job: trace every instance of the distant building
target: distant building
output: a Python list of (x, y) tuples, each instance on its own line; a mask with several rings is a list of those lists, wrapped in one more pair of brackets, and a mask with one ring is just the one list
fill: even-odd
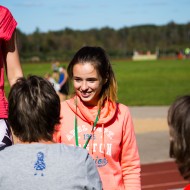
[(137, 51), (135, 50), (132, 57), (132, 60), (136, 61), (149, 60), (157, 60), (158, 56), (158, 53), (157, 52), (153, 54), (152, 55), (150, 51), (146, 51), (148, 52), (145, 54), (141, 54)]

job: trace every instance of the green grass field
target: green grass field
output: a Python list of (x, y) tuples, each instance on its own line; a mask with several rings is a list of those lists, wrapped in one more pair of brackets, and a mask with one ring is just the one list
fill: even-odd
[[(181, 95), (190, 94), (190, 60), (159, 60), (155, 61), (112, 61), (113, 68), (115, 72), (118, 83), (118, 101), (124, 104), (131, 106), (159, 105), (170, 105), (176, 97)], [(25, 75), (32, 74), (43, 76), (48, 72), (51, 72), (51, 64), (42, 63), (34, 64), (22, 64), (23, 70)], [(7, 95), (9, 91), (9, 87), (7, 81), (5, 85), (6, 93)]]

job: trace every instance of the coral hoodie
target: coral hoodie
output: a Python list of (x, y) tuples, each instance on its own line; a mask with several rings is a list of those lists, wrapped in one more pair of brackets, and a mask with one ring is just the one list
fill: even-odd
[[(122, 104), (107, 101), (104, 106), (101, 110), (98, 121), (93, 131), (91, 131), (94, 122), (97, 115), (98, 110), (98, 106), (92, 107), (87, 107), (81, 102), (79, 98), (75, 96), (74, 98), (64, 101), (61, 105), (61, 125), (57, 127), (56, 133), (54, 135), (54, 140), (57, 142), (62, 142), (71, 145), (76, 145), (75, 138), (75, 133), (78, 133), (78, 137), (79, 146), (83, 147), (89, 136), (91, 134), (92, 136), (88, 144), (87, 149), (93, 158), (95, 162), (99, 172), (103, 185), (103, 190), (122, 190), (126, 189), (131, 190), (141, 190), (140, 177), (140, 162), (132, 120), (128, 107)], [(78, 132), (75, 129), (75, 120), (78, 127)]]

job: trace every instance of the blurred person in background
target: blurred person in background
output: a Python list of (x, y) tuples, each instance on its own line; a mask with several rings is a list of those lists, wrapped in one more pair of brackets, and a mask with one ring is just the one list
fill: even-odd
[(59, 70), (59, 79), (58, 84), (59, 82), (60, 88), (59, 92), (60, 100), (62, 101), (66, 100), (69, 93), (69, 88), (68, 75), (66, 69), (64, 67), (60, 67)]

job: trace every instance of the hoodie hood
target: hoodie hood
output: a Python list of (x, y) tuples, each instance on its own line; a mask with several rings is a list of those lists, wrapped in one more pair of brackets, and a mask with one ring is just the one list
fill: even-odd
[[(98, 106), (85, 106), (78, 96), (74, 96), (72, 99), (66, 100), (66, 102), (73, 112), (79, 117), (83, 120), (89, 123), (93, 123), (98, 113)], [(99, 118), (97, 124), (100, 125), (104, 124), (104, 125), (112, 120), (116, 113), (116, 103), (113, 102), (108, 100), (105, 100), (104, 106), (101, 107), (101, 110)]]

